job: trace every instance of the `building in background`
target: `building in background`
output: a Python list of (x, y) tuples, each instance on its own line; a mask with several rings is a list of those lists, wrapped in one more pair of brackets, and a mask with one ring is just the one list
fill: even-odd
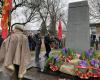
[(95, 34), (97, 39), (98, 39), (100, 43), (100, 23), (91, 23), (90, 25), (91, 29), (91, 31), (90, 29), (91, 34)]

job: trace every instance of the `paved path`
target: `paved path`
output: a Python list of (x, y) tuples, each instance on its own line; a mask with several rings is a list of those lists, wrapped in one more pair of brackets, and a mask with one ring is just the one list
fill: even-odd
[(10, 77), (5, 74), (4, 75), (1, 71), (0, 74), (0, 80), (10, 80)]
[[(57, 76), (54, 76), (40, 72), (38, 72), (38, 68), (35, 68), (38, 66), (36, 66), (34, 58), (33, 58), (29, 66), (28, 65), (29, 70), (28, 71), (24, 77), (32, 80), (57, 80)], [(45, 59), (42, 53), (40, 56), (41, 57), (40, 62), (41, 69), (45, 68), (44, 67)]]
[(54, 76), (40, 72), (38, 72), (36, 68), (31, 68), (27, 73), (25, 76), (25, 78), (32, 80), (57, 80), (57, 78), (58, 77)]

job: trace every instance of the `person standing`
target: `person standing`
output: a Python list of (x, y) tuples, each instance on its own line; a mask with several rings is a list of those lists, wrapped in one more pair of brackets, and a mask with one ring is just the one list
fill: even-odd
[(46, 50), (45, 57), (49, 58), (47, 57), (49, 57), (49, 52), (50, 54), (51, 49), (50, 45), (52, 41), (50, 38), (50, 34), (49, 31), (47, 35), (45, 35), (44, 40), (45, 48)]
[(33, 35), (29, 34), (28, 39), (29, 43), (29, 47), (32, 52), (32, 43), (33, 41), (32, 36)]
[(35, 39), (34, 37), (35, 41), (34, 39), (35, 43), (35, 62), (37, 67), (40, 68), (40, 66), (39, 59), (41, 58), (39, 58), (41, 46), (42, 42), (40, 34), (40, 32), (39, 30), (37, 34), (35, 34)]
[(29, 45), (28, 42), (28, 37), (27, 39), (26, 35), (23, 34), (23, 26), (21, 25), (15, 25), (14, 33), (13, 33), (9, 36), (8, 37), (8, 38), (3, 41), (0, 52), (0, 63), (2, 64), (3, 72), (10, 76), (11, 79), (9, 80), (19, 80), (19, 79), (21, 80), (26, 72), (28, 64), (29, 64), (31, 58), (29, 46), (27, 45)]
[(34, 40), (35, 36), (34, 38), (35, 35), (32, 35), (32, 51), (35, 50), (36, 43), (35, 42), (35, 38)]
[(96, 50), (98, 50), (98, 46), (99, 42), (98, 39), (95, 39), (95, 44)]
[(91, 36), (91, 47), (95, 47), (95, 45), (96, 35), (92, 33)]

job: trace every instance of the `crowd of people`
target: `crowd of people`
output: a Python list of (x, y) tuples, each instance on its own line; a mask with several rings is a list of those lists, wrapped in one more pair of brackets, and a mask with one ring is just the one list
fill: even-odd
[(35, 52), (35, 62), (38, 68), (39, 69), (40, 69), (40, 65), (39, 61), (41, 58), (39, 57), (41, 49), (42, 42), (42, 38), (44, 40), (44, 44), (45, 46), (46, 52), (44, 56), (46, 58), (48, 58), (51, 51), (51, 49), (52, 47), (57, 49), (58, 48), (62, 47), (58, 45), (61, 44), (61, 41), (58, 40), (57, 37), (52, 36), (49, 32), (44, 36), (44, 38), (41, 37), (41, 34), (39, 29), (36, 34), (34, 36), (32, 35), (28, 35), (28, 37), (25, 33), (24, 35), (24, 26), (20, 25), (16, 24), (18, 25), (15, 25), (15, 29), (13, 30), (13, 34), (12, 32), (4, 41), (2, 38), (2, 36), (0, 36), (0, 63), (2, 67), (4, 73), (8, 75), (10, 78), (10, 80), (22, 80), (23, 77), (26, 72), (27, 68), (27, 67), (29, 64), (31, 60), (31, 56), (30, 51), (34, 50)]
[[(44, 37), (41, 36), (40, 30), (37, 31), (37, 33), (35, 35), (32, 35), (30, 34), (30, 35), (28, 35), (29, 46), (31, 51), (35, 50), (35, 63), (36, 63), (36, 65), (38, 68), (40, 68), (40, 64), (39, 61), (41, 58), (39, 56), (40, 55), (41, 46), (43, 44), (45, 47), (46, 52), (44, 56), (45, 58), (48, 58), (49, 57), (49, 54), (51, 52), (51, 48), (55, 48), (55, 49), (62, 48), (62, 46), (61, 46), (61, 41), (57, 37), (55, 37), (54, 36), (50, 34), (50, 32), (47, 33)], [(42, 43), (42, 41), (45, 41)], [(43, 43), (44, 43), (44, 44)]]

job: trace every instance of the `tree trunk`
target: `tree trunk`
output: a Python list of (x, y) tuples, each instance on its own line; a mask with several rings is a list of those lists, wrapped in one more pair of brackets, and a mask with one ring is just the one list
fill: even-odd
[(42, 22), (41, 27), (41, 34), (44, 36), (47, 32), (46, 26), (45, 22)]
[(50, 27), (50, 31), (52, 35), (56, 35), (56, 17), (55, 16), (51, 16), (51, 20)]

